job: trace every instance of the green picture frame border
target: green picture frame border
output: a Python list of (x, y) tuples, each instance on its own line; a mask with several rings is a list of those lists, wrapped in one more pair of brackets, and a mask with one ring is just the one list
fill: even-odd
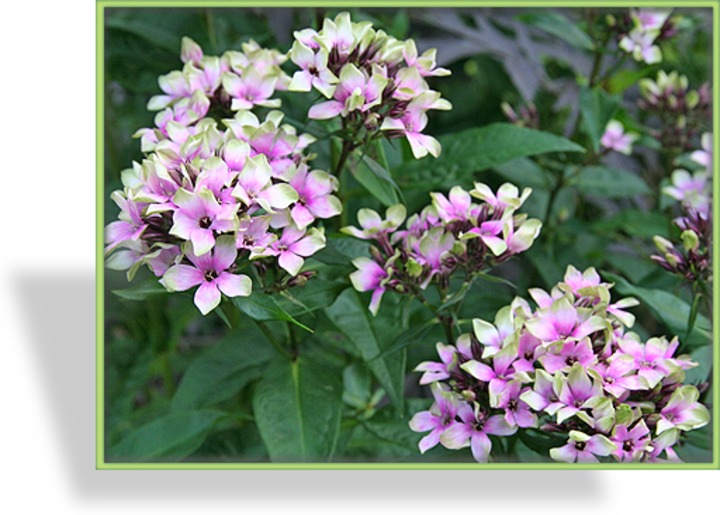
[[(713, 284), (713, 396), (715, 400), (712, 412), (713, 442), (713, 460), (709, 463), (610, 463), (588, 464), (546, 463), (345, 463), (340, 462), (330, 463), (175, 463), (159, 462), (125, 463), (105, 463), (104, 420), (104, 260), (104, 231), (103, 208), (105, 200), (104, 167), (104, 17), (105, 9), (123, 7), (141, 8), (242, 7), (416, 7), (437, 7), (437, 0), (393, 0), (389, 2), (381, 0), (316, 0), (312, 2), (305, 0), (205, 0), (97, 0), (96, 6), (96, 226), (96, 470), (103, 470), (711, 470), (720, 469), (720, 408), (717, 400), (720, 396), (720, 353), (717, 348), (720, 338), (720, 286), (717, 280), (720, 275), (720, 262), (717, 258), (720, 248), (720, 224), (713, 224), (713, 275), (716, 279)], [(632, 2), (615, 0), (595, 1), (560, 0), (547, 1), (509, 0), (500, 1), (466, 0), (449, 0), (442, 3), (443, 7), (677, 7), (678, 1), (658, 0), (636, 0)], [(712, 10), (713, 39), (712, 44), (713, 63), (720, 57), (720, 2), (716, 0), (693, 0), (681, 3), (683, 8), (708, 8)], [(713, 144), (715, 149), (720, 148), (720, 66), (713, 66)], [(712, 180), (713, 199), (720, 199), (720, 181)], [(716, 150), (713, 154), (713, 170), (720, 170), (720, 156)], [(720, 210), (716, 201), (712, 203), (714, 221), (719, 218)]]

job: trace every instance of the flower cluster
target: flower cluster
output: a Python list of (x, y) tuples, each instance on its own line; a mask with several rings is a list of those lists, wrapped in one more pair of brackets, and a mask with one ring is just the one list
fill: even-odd
[(662, 62), (662, 53), (657, 43), (674, 35), (676, 31), (674, 22), (670, 19), (671, 9), (630, 9), (629, 20), (624, 20), (624, 32), (618, 44), (621, 49), (632, 55), (635, 61), (651, 64)]
[(711, 273), (710, 258), (710, 249), (712, 245), (712, 234), (711, 185), (710, 181), (712, 166), (712, 133), (705, 133), (702, 137), (702, 150), (697, 150), (691, 154), (691, 159), (703, 167), (692, 174), (686, 170), (680, 169), (673, 172), (670, 185), (663, 189), (664, 193), (680, 202), (682, 214), (672, 222), (680, 230), (682, 243), (677, 245), (663, 237), (657, 236), (653, 239), (660, 253), (650, 257), (667, 270), (678, 274), (691, 282), (708, 280)]
[[(373, 241), (376, 245), (371, 248), (372, 258), (361, 257), (352, 261), (357, 270), (350, 277), (354, 287), (359, 291), (373, 291), (370, 311), (376, 313), (384, 291), (392, 291), (422, 297), (422, 293), (432, 281), (447, 289), (451, 274), (462, 273), (467, 283), (475, 274), (528, 249), (539, 234), (541, 222), (516, 212), (532, 191), (528, 188), (521, 193), (516, 187), (508, 183), (501, 186), (495, 194), (486, 184), (476, 183), (474, 188), (468, 192), (458, 186), (452, 188), (447, 197), (440, 193), (431, 193), (432, 203), (408, 219), (404, 230), (399, 230), (406, 216), (405, 206), (399, 205), (389, 207), (384, 220), (374, 210), (362, 209), (358, 212), (359, 227), (344, 227), (342, 231), (357, 238)], [(480, 199), (479, 203), (473, 202), (473, 198)]]
[[(176, 70), (159, 77), (158, 82), (164, 94), (152, 97), (148, 104), (148, 109), (153, 111), (171, 108), (174, 119), (178, 122), (188, 116), (202, 118), (213, 105), (234, 111), (252, 109), (255, 105), (275, 108), (280, 106), (280, 100), (271, 98), (276, 90), (286, 90), (290, 79), (279, 66), (288, 58), (277, 50), (265, 49), (252, 40), (242, 45), (242, 51), (227, 51), (221, 56), (206, 56), (200, 46), (187, 36), (182, 39), (181, 58), (184, 65), (182, 70)], [(190, 109), (195, 114), (187, 114)]]
[(413, 40), (400, 41), (380, 30), (373, 29), (370, 22), (352, 22), (349, 13), (343, 11), (334, 20), (326, 19), (320, 31), (306, 29), (295, 33), (295, 41), (288, 57), (300, 68), (293, 76), (288, 88), (292, 91), (310, 91), (314, 88), (328, 100), (312, 106), (307, 116), (314, 119), (328, 119), (340, 116), (343, 120), (343, 125), (350, 133), (374, 137), (386, 130), (387, 137), (406, 137), (416, 158), (430, 154), (437, 157), (441, 145), (432, 137), (421, 133), (428, 123), (426, 112), (432, 109), (451, 109), (450, 102), (440, 98), (440, 93), (429, 89), (425, 77), (448, 75), (450, 71), (436, 67), (436, 53), (434, 49), (419, 55)]
[(639, 101), (640, 108), (649, 113), (656, 114), (660, 121), (660, 128), (651, 130), (650, 134), (659, 140), (664, 147), (676, 149), (683, 151), (691, 149), (695, 138), (706, 124), (710, 112), (711, 98), (708, 84), (704, 84), (697, 90), (689, 89), (688, 78), (673, 71), (668, 74), (661, 70), (658, 74), (656, 80), (648, 79), (641, 79), (640, 84), (641, 99)]
[(704, 426), (709, 420), (709, 410), (699, 402), (699, 391), (695, 386), (683, 385), (684, 370), (696, 365), (686, 356), (675, 356), (678, 340), (655, 337), (643, 342), (637, 334), (624, 330), (634, 324), (634, 316), (624, 310), (638, 303), (629, 297), (612, 303), (610, 292), (611, 284), (601, 282), (599, 275), (591, 268), (582, 273), (570, 265), (562, 282), (549, 292), (534, 288), (529, 292), (538, 307), (534, 311), (526, 300), (518, 298), (497, 313), (494, 324), (478, 319), (473, 321), (474, 333), (460, 336), (455, 346), (438, 343), (437, 348), (441, 362), (422, 362), (415, 370), (422, 372), (420, 384), (430, 384), (434, 399), (432, 407), (413, 416), (409, 426), (416, 432), (431, 432), (420, 440), (421, 453), (440, 443), (449, 450), (469, 447), (478, 462), (488, 462), (492, 448), (489, 435), (505, 436), (531, 428), (566, 437), (566, 443), (548, 451), (552, 459), (569, 462), (597, 462), (599, 457), (611, 457), (620, 462), (678, 460), (673, 447), (684, 432)]
[[(262, 122), (238, 96), (233, 96), (233, 107), (240, 109), (233, 118), (223, 120), (224, 130), (211, 117), (204, 117), (211, 100), (219, 100), (217, 81), (210, 86), (153, 99), (151, 106), (169, 103), (156, 118), (156, 128), (139, 130), (146, 159), (122, 173), (123, 190), (113, 192), (112, 197), (120, 209), (118, 220), (107, 225), (106, 236), (109, 269), (127, 270), (130, 280), (141, 265), (147, 265), (169, 291), (184, 291), (196, 286), (195, 303), (204, 315), (219, 305), (222, 293), (230, 297), (250, 294), (252, 285), (249, 277), (238, 273), (251, 259), (276, 258), (279, 269), (273, 279), (279, 281), (298, 274), (306, 258), (325, 246), (324, 230), (312, 226), (316, 220), (337, 216), (342, 209), (339, 199), (332, 194), (337, 188), (337, 179), (323, 171), (311, 169), (304, 151), (314, 138), (303, 134), (298, 135), (293, 127), (282, 123), (283, 113), (270, 111)], [(251, 43), (244, 46), (244, 53), (228, 52), (222, 59), (205, 57), (198, 46), (185, 38), (182, 53), (186, 66), (181, 75), (161, 78), (161, 86), (188, 79), (203, 70), (225, 84), (225, 92), (239, 91), (226, 85), (260, 72), (274, 87), (279, 77), (276, 73), (278, 56)], [(222, 76), (215, 74), (216, 68), (224, 71)], [(268, 267), (259, 267), (262, 276)], [(283, 286), (294, 284), (288, 278)], [(163, 86), (165, 92), (176, 90)]]

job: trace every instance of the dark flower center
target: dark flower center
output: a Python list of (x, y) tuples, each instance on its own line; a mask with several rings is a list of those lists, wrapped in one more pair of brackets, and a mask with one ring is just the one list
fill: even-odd
[(578, 362), (578, 358), (574, 356), (568, 356), (565, 361), (568, 366), (572, 366), (574, 364)]
[(586, 447), (586, 442), (578, 441), (576, 441), (575, 444), (575, 448), (579, 451), (583, 451)]
[(204, 274), (204, 277), (207, 282), (211, 282), (217, 278), (218, 277), (218, 273), (214, 270), (206, 270)]
[(628, 440), (623, 443), (623, 451), (627, 452), (631, 452), (633, 449), (634, 448), (633, 443), (631, 440)]
[(201, 218), (198, 223), (200, 228), (206, 229), (210, 227), (212, 223), (212, 221), (209, 216), (204, 216), (206, 217)]
[(517, 408), (517, 401), (516, 399), (512, 399), (508, 402), (508, 406), (507, 409), (511, 411), (515, 411)]

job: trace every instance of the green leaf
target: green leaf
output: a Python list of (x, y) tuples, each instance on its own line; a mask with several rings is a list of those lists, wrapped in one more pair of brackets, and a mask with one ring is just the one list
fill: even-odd
[[(686, 334), (691, 307), (686, 301), (664, 290), (651, 289), (634, 286), (620, 276), (608, 273), (602, 274), (609, 280), (615, 283), (615, 291), (620, 294), (637, 297), (645, 305), (666, 325), (672, 336), (676, 335), (681, 338)], [(710, 322), (705, 316), (698, 314), (694, 327), (689, 336), (680, 342), (686, 347), (695, 348), (711, 344), (712, 340), (711, 326)]]
[(592, 227), (596, 232), (615, 231), (619, 231), (625, 233), (630, 236), (646, 239), (651, 239), (656, 235), (668, 237), (669, 233), (670, 220), (665, 214), (653, 211), (648, 212), (637, 209), (627, 209), (605, 220), (595, 222)]
[(167, 290), (155, 279), (150, 279), (134, 285), (128, 288), (117, 290), (113, 290), (114, 294), (122, 298), (129, 300), (143, 300), (153, 295), (166, 294)]
[(447, 189), (457, 184), (466, 185), (472, 181), (476, 172), (492, 168), (517, 158), (554, 152), (584, 152), (583, 148), (567, 139), (553, 134), (504, 123), (496, 123), (480, 128), (475, 128), (439, 137), (443, 150), (438, 158), (412, 161), (402, 165), (395, 170), (398, 183), (405, 188)]
[(330, 235), (327, 239), (326, 247), (312, 257), (313, 259), (329, 265), (344, 267), (352, 269), (351, 261), (357, 257), (370, 255), (369, 249), (371, 243), (351, 237)]
[(293, 362), (281, 357), (270, 364), (256, 388), (253, 397), (253, 408), (258, 429), (273, 461), (327, 461), (332, 457), (338, 437), (342, 410), (342, 371), (325, 363), (315, 362), (303, 355)]
[(576, 48), (593, 51), (594, 47), (592, 39), (578, 25), (574, 23), (567, 17), (560, 13), (544, 12), (542, 13), (524, 14), (517, 17), (524, 23), (539, 28), (565, 41)]
[(239, 331), (232, 331), (195, 360), (187, 369), (172, 400), (171, 412), (179, 412), (211, 406), (234, 396), (249, 383), (260, 378), (267, 363), (275, 354), (272, 348), (259, 331), (250, 325)]
[(332, 322), (348, 340), (354, 344), (380, 384), (384, 388), (393, 404), (402, 409), (404, 398), (403, 394), (405, 363), (405, 353), (398, 353), (382, 356), (385, 347), (374, 331), (369, 316), (368, 308), (360, 299), (357, 293), (351, 288), (347, 288), (337, 299), (334, 304), (326, 309), (326, 313)]
[(713, 349), (711, 345), (706, 345), (693, 350), (690, 354), (692, 360), (698, 363), (698, 366), (686, 371), (686, 376), (685, 383), (696, 385), (709, 380), (712, 368), (713, 356)]
[(164, 30), (160, 27), (154, 24), (149, 24), (136, 19), (125, 19), (117, 17), (108, 17), (105, 24), (106, 29), (112, 29), (122, 31), (133, 35), (145, 40), (155, 46), (165, 50), (174, 55), (179, 55), (181, 46), (181, 42), (180, 37)]
[(254, 291), (249, 297), (235, 297), (232, 299), (237, 308), (251, 318), (258, 321), (285, 321), (296, 325), (312, 333), (311, 329), (298, 321), (284, 309), (280, 305), (274, 297), (261, 292)]
[[(307, 284), (291, 288), (278, 298), (278, 303), (286, 312), (295, 316), (311, 313), (331, 305), (342, 291), (347, 287), (347, 273), (339, 277), (325, 278), (321, 277), (323, 271), (321, 268), (320, 275), (309, 280)], [(330, 267), (325, 267), (330, 274)]]
[(178, 413), (172, 413), (157, 419), (131, 432), (110, 450), (108, 454), (109, 461), (146, 461), (150, 460), (177, 461), (187, 456), (197, 449), (211, 430), (214, 424), (227, 414), (219, 411), (209, 410), (200, 410)]
[(579, 105), (580, 105), (581, 126), (584, 132), (588, 135), (594, 151), (598, 153), (600, 146), (600, 140), (608, 123), (613, 117), (619, 108), (620, 102), (618, 97), (609, 95), (604, 91), (598, 88), (592, 89), (583, 86), (580, 91)]
[(618, 169), (601, 166), (591, 166), (583, 169), (573, 182), (578, 189), (585, 194), (615, 198), (621, 198), (647, 194), (651, 192), (645, 182), (638, 176), (630, 172)]
[(387, 170), (370, 156), (364, 155), (358, 164), (351, 168), (352, 173), (356, 180), (364, 187), (378, 200), (384, 205), (388, 207), (397, 204), (401, 202), (401, 193), (399, 188)]
[(656, 71), (654, 67), (650, 66), (644, 66), (638, 69), (633, 69), (621, 70), (613, 74), (607, 81), (607, 88), (609, 92), (614, 94), (618, 93), (622, 93), (628, 88), (646, 76)]
[(518, 158), (496, 166), (495, 165), (494, 170), (505, 179), (520, 187), (528, 187), (539, 190), (548, 190), (553, 187), (555, 181), (551, 174), (533, 161), (527, 158)]

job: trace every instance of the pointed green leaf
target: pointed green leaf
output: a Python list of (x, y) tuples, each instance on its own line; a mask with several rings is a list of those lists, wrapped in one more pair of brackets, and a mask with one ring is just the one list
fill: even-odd
[(256, 423), (272, 460), (280, 462), (293, 461), (328, 461), (334, 453), (339, 432), (342, 409), (342, 370), (323, 363), (316, 362), (303, 355), (293, 361), (280, 357), (271, 363), (254, 391), (253, 406)]
[(353, 289), (349, 288), (344, 291), (331, 306), (326, 309), (326, 313), (332, 322), (358, 350), (380, 384), (384, 388), (391, 400), (398, 408), (402, 409), (404, 397), (403, 393), (405, 370), (405, 352), (398, 352), (381, 356), (386, 347), (373, 329), (368, 308)]

